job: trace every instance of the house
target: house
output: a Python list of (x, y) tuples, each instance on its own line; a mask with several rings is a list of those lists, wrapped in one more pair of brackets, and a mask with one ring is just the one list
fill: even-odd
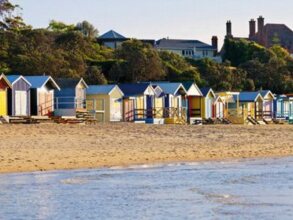
[(274, 101), (275, 97), (273, 93), (269, 90), (262, 90), (264, 91), (260, 91), (260, 93), (264, 100), (263, 103), (263, 117), (266, 119), (272, 119), (274, 114)]
[(145, 122), (147, 118), (153, 118), (154, 116), (153, 112), (154, 106), (155, 92), (153, 88), (150, 83), (138, 83), (134, 84), (128, 83), (130, 84), (120, 84), (118, 85), (124, 95), (123, 102), (124, 109), (123, 110), (123, 120), (126, 121)]
[(87, 109), (88, 111), (93, 113), (96, 119), (100, 122), (113, 122), (122, 121), (123, 119), (123, 98), (124, 94), (123, 93), (117, 85), (91, 85), (87, 88), (86, 99), (86, 103)]
[(225, 118), (225, 103), (224, 99), (220, 98), (222, 97), (218, 95), (216, 95), (216, 97), (214, 101), (213, 107), (213, 111), (212, 118), (222, 119)]
[(0, 77), (0, 116), (4, 116), (8, 115), (8, 99), (7, 101), (8, 93), (8, 89), (11, 89), (12, 85), (11, 84), (4, 74), (1, 74)]
[(202, 94), (203, 94), (203, 98), (201, 102), (201, 107), (202, 105), (201, 112), (202, 110), (201, 114), (204, 120), (205, 119), (209, 119), (213, 117), (213, 109), (214, 101), (216, 97), (216, 96), (214, 92), (211, 88), (205, 87), (200, 89)]
[(186, 98), (187, 92), (184, 87), (182, 83), (162, 82), (158, 82), (153, 84), (156, 85), (160, 87), (165, 95), (164, 98), (164, 111), (163, 116), (165, 119), (165, 123), (171, 123), (169, 124), (180, 123), (186, 123), (187, 119), (187, 100)]
[(59, 116), (76, 116), (77, 111), (84, 111), (86, 108), (85, 104), (86, 96), (86, 90), (88, 87), (85, 81), (81, 78), (81, 79), (59, 78), (60, 79), (56, 79), (56, 83), (60, 86), (60, 91), (55, 91), (54, 95), (55, 97), (55, 108), (54, 115)]
[(158, 51), (166, 51), (174, 53), (187, 58), (196, 59), (209, 58), (214, 60), (218, 62), (221, 62), (221, 58), (217, 56), (218, 48), (218, 41), (217, 37), (214, 36), (212, 40), (212, 45), (207, 44), (202, 42), (198, 40), (194, 40), (174, 39), (170, 39), (164, 38), (157, 41), (156, 42), (156, 47)]
[(31, 103), (31, 115), (38, 116), (48, 116), (54, 113), (54, 91), (56, 90), (60, 91), (60, 88), (51, 76), (25, 76), (25, 78), (31, 85), (30, 97)]
[(239, 105), (240, 105), (242, 110), (247, 112), (247, 116), (256, 119), (263, 119), (263, 104), (264, 100), (260, 92), (240, 92), (239, 97)]
[(203, 95), (201, 91), (195, 83), (191, 82), (184, 82), (183, 85), (185, 89), (187, 92), (187, 113), (190, 125), (198, 122), (202, 120), (202, 103), (201, 101), (203, 97)]
[(7, 78), (11, 85), (11, 87), (8, 91), (8, 112), (10, 116), (30, 116), (30, 91), (31, 85), (23, 76), (19, 75), (8, 75)]

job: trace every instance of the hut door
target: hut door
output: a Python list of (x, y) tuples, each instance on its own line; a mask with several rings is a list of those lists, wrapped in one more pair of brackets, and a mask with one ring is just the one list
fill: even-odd
[(15, 115), (18, 116), (26, 116), (27, 114), (27, 95), (26, 91), (15, 91)]
[(111, 107), (110, 112), (111, 112), (110, 117), (110, 121), (121, 121), (122, 119), (122, 114), (121, 112), (122, 108), (121, 99), (119, 99), (111, 98), (110, 109)]
[(148, 95), (146, 96), (147, 98), (147, 118), (152, 118), (153, 116), (153, 96)]
[(0, 116), (7, 115), (7, 102), (6, 95), (6, 91), (0, 91)]

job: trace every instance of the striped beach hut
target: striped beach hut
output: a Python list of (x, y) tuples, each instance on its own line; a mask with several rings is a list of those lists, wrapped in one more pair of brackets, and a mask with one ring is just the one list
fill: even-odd
[(86, 103), (87, 109), (90, 112), (94, 114), (95, 118), (96, 119), (100, 122), (113, 122), (122, 121), (123, 117), (123, 98), (124, 94), (123, 93), (117, 85), (90, 85), (87, 89), (86, 99)]
[(60, 91), (55, 91), (54, 95), (55, 97), (55, 109), (54, 114), (57, 116), (76, 116), (77, 111), (84, 111), (86, 108), (85, 104), (86, 96), (86, 90), (88, 86), (84, 80), (83, 79), (83, 78), (78, 79), (64, 78), (58, 78), (60, 79), (56, 79), (56, 82), (60, 88)]
[(8, 115), (8, 99), (7, 101), (8, 93), (8, 89), (12, 87), (11, 84), (4, 74), (1, 74), (0, 77), (0, 116), (4, 116)]
[(128, 83), (130, 84), (120, 84), (118, 85), (124, 95), (123, 102), (124, 109), (123, 110), (123, 117), (124, 121), (129, 121), (144, 122), (148, 118), (152, 118), (154, 117), (153, 113), (154, 107), (155, 93), (154, 89), (150, 83), (138, 83), (134, 84)]
[(260, 93), (263, 98), (263, 117), (266, 119), (272, 119), (274, 114), (274, 101), (275, 97), (273, 93), (269, 90), (262, 90), (264, 91), (260, 91)]
[(189, 121), (192, 124), (196, 122), (194, 121), (202, 120), (202, 116), (201, 112), (202, 106), (201, 101), (203, 97), (203, 95), (201, 91), (197, 85), (195, 83), (191, 82), (184, 82), (183, 85), (185, 89), (187, 92), (187, 104), (188, 112), (187, 110)]
[(47, 116), (51, 115), (54, 111), (54, 94), (55, 90), (60, 91), (60, 88), (51, 76), (25, 76), (26, 80), (30, 82), (31, 86), (30, 99), (31, 97), (31, 115), (38, 116)]
[(212, 88), (206, 87), (200, 89), (203, 95), (202, 104), (202, 117), (205, 119), (209, 119), (213, 117), (214, 100), (216, 99), (216, 96)]
[(8, 111), (9, 115), (14, 116), (30, 116), (30, 91), (31, 85), (23, 76), (19, 75), (10, 75), (6, 77), (9, 81), (11, 85), (11, 89), (8, 90)]
[(213, 108), (213, 113), (212, 117), (214, 118), (221, 119), (225, 118), (225, 103), (224, 99), (220, 98), (222, 97), (218, 95), (216, 95), (216, 97), (214, 101)]

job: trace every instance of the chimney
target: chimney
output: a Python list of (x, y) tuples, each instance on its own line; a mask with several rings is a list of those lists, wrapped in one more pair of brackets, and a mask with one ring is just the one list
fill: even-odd
[(214, 53), (214, 56), (216, 56), (218, 52), (218, 37), (217, 36), (213, 36), (212, 39), (212, 46), (215, 50), (216, 49)]
[(232, 24), (230, 20), (228, 22), (227, 20), (226, 27), (226, 38), (232, 38), (233, 37), (232, 34)]
[(259, 16), (258, 21), (258, 33), (261, 34), (263, 33), (264, 23), (264, 18), (261, 16)]
[(250, 39), (255, 36), (256, 32), (256, 21), (253, 19), (252, 18), (249, 22), (249, 37)]

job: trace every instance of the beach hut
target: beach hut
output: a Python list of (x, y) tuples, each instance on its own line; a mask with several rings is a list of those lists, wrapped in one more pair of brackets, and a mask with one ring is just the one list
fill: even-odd
[(60, 91), (56, 90), (54, 94), (55, 100), (55, 108), (54, 115), (59, 116), (76, 116), (76, 113), (80, 111), (85, 111), (86, 109), (85, 103), (86, 97), (86, 90), (88, 87), (85, 81), (81, 78), (81, 79), (59, 78), (60, 79), (56, 79), (56, 83), (60, 86)]
[(273, 118), (274, 110), (274, 101), (275, 97), (273, 93), (269, 90), (262, 90), (264, 91), (260, 91), (260, 93), (263, 98), (263, 118), (265, 119), (269, 119), (269, 120)]
[(154, 102), (154, 110), (153, 115), (154, 113), (154, 118), (160, 118), (162, 119), (164, 115), (164, 103), (165, 95), (162, 89), (157, 85), (152, 85), (153, 88), (155, 93)]
[(0, 77), (0, 116), (7, 116), (8, 114), (8, 99), (7, 101), (8, 93), (8, 89), (12, 87), (11, 84), (4, 74), (1, 74)]
[(214, 101), (216, 98), (216, 96), (214, 92), (211, 88), (209, 88), (205, 87), (207, 88), (202, 88), (200, 89), (203, 95), (202, 104), (202, 113), (201, 113), (203, 118), (205, 119), (209, 119), (213, 117), (213, 109)]
[(124, 94), (123, 93), (117, 85), (90, 85), (87, 89), (86, 98), (86, 102), (87, 110), (90, 112), (94, 114), (95, 118), (96, 119), (100, 122), (113, 122), (122, 121), (123, 117), (123, 98)]
[(293, 117), (293, 97), (284, 94), (282, 95), (277, 95), (274, 101), (274, 118), (277, 119), (284, 120), (288, 120)]
[(187, 112), (190, 125), (198, 122), (202, 120), (202, 105), (201, 101), (203, 97), (203, 95), (201, 91), (195, 83), (191, 82), (184, 82), (183, 85), (185, 89), (187, 92), (187, 107), (188, 109)]
[(30, 114), (30, 91), (31, 85), (23, 76), (19, 75), (8, 75), (7, 78), (11, 85), (11, 87), (8, 91), (8, 112), (10, 116), (29, 116)]
[(137, 83), (135, 84), (120, 84), (118, 85), (124, 95), (123, 102), (123, 117), (124, 121), (129, 121), (140, 122), (145, 123), (147, 118), (152, 119), (154, 116), (153, 112), (154, 110), (155, 91), (150, 83)]
[(186, 123), (187, 121), (187, 98), (186, 100), (187, 92), (182, 83), (170, 82), (159, 82), (157, 83), (152, 83), (155, 85), (159, 86), (162, 90), (164, 94), (164, 113), (165, 123), (169, 124), (180, 123)]
[(222, 97), (218, 95), (217, 94), (214, 102), (213, 105), (213, 113), (212, 117), (217, 119), (221, 119), (225, 118), (225, 104), (224, 99), (220, 98)]
[(38, 116), (47, 116), (51, 115), (54, 111), (54, 91), (56, 90), (60, 91), (59, 87), (52, 77), (48, 76), (25, 76), (25, 77), (29, 83), (30, 81), (31, 87), (30, 95), (31, 103), (31, 115)]
[(239, 104), (244, 111), (247, 111), (247, 116), (256, 119), (263, 119), (263, 104), (264, 100), (260, 93), (261, 92), (240, 92), (239, 97)]

